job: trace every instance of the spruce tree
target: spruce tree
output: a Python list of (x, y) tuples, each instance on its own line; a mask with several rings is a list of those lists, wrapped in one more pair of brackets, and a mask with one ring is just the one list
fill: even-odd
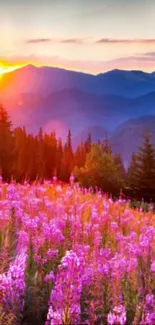
[(73, 155), (72, 144), (72, 140), (71, 131), (69, 130), (68, 132), (67, 141), (65, 145), (64, 146), (64, 152), (62, 166), (62, 178), (64, 181), (68, 181), (71, 174), (73, 170), (74, 154)]
[[(74, 155), (74, 166), (81, 167), (83, 167), (85, 164), (87, 152), (86, 154), (86, 142), (83, 143), (83, 141), (77, 148)], [(90, 149), (91, 151), (91, 148)]]
[(51, 132), (50, 134), (45, 134), (44, 137), (44, 144), (45, 148), (44, 152), (45, 168), (45, 177), (46, 179), (50, 179), (54, 176), (56, 172), (57, 162), (57, 141), (55, 132)]
[(126, 172), (123, 161), (122, 157), (120, 153), (119, 153), (115, 155), (114, 158), (115, 163), (119, 171), (121, 178), (125, 180), (126, 178)]
[(133, 197), (135, 197), (137, 193), (139, 185), (138, 182), (138, 164), (137, 155), (134, 153), (133, 152), (131, 159), (127, 174), (127, 189), (129, 193), (128, 194)]
[(143, 198), (148, 201), (152, 199), (154, 200), (155, 198), (155, 150), (151, 142), (150, 135), (145, 135), (143, 144), (139, 148), (137, 155), (133, 155), (131, 163), (129, 168), (128, 177), (130, 186), (136, 194), (139, 199)]
[(2, 177), (6, 180), (10, 180), (13, 170), (14, 148), (14, 140), (12, 132), (12, 123), (9, 118), (7, 111), (4, 109), (2, 105), (0, 107), (0, 171), (2, 175)]
[(37, 153), (36, 151), (37, 157), (37, 176), (42, 179), (45, 177), (45, 168), (44, 153), (45, 149), (44, 144), (44, 137), (42, 128), (40, 128), (39, 131), (36, 141), (37, 151), (36, 149)]
[(30, 158), (29, 155), (28, 148), (27, 135), (26, 131), (24, 127), (23, 128), (17, 127), (19, 128), (15, 128), (13, 132), (15, 141), (15, 152), (14, 169), (14, 175), (17, 181), (22, 181), (25, 179), (28, 165), (29, 159)]
[(144, 136), (144, 142), (142, 147), (139, 148), (138, 161), (138, 172), (139, 170), (138, 176), (139, 190), (139, 194), (144, 196), (144, 198), (148, 200), (154, 197), (155, 197), (155, 151), (153, 146), (149, 135)]
[(62, 168), (63, 152), (63, 147), (61, 138), (59, 138), (57, 145), (57, 149), (56, 164), (56, 169), (55, 173), (59, 180), (61, 178), (62, 172)]
[(91, 134), (89, 133), (87, 138), (85, 142), (85, 150), (86, 154), (90, 152), (91, 148), (92, 141)]
[(107, 133), (106, 132), (104, 140), (101, 142), (101, 145), (104, 152), (108, 154), (112, 154), (112, 150), (110, 145)]

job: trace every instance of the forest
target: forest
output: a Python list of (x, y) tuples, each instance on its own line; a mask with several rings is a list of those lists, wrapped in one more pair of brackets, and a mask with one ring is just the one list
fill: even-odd
[(81, 185), (87, 187), (97, 188), (110, 195), (118, 197), (120, 193), (129, 198), (140, 200), (142, 199), (149, 202), (155, 201), (155, 193), (154, 189), (155, 179), (155, 148), (151, 142), (151, 138), (149, 134), (145, 134), (142, 140), (142, 144), (139, 148), (138, 152), (133, 153), (129, 166), (125, 169), (121, 154), (113, 154), (107, 136), (103, 140), (93, 144), (89, 133), (87, 140), (79, 144), (75, 151), (72, 147), (72, 135), (69, 129), (66, 141), (57, 137), (54, 131), (48, 134), (43, 132), (42, 128), (39, 129), (37, 135), (27, 133), (25, 127), (18, 127), (14, 128), (5, 108), (1, 104), (0, 111), (0, 169), (3, 180), (9, 182), (13, 180), (17, 182), (22, 182), (26, 180), (30, 182), (37, 180), (41, 181), (46, 180), (53, 179), (53, 177), (61, 182), (68, 183), (70, 176), (74, 176), (76, 181)]

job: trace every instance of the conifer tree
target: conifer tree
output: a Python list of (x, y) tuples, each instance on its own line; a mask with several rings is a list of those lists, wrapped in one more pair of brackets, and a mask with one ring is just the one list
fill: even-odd
[(13, 171), (14, 169), (14, 175), (17, 181), (23, 181), (25, 178), (28, 165), (29, 161), (28, 152), (28, 148), (27, 135), (26, 131), (24, 127), (22, 128), (18, 127), (13, 131), (14, 135), (15, 143), (15, 155), (14, 166)]
[(107, 133), (106, 132), (105, 137), (103, 141), (101, 141), (101, 145), (104, 152), (108, 154), (112, 154), (112, 150), (110, 145)]
[(89, 132), (88, 137), (85, 142), (85, 150), (86, 154), (90, 152), (91, 148), (92, 140), (91, 135)]
[(0, 172), (2, 173), (2, 177), (6, 180), (8, 180), (11, 178), (13, 170), (14, 149), (14, 140), (12, 130), (12, 123), (10, 120), (6, 110), (4, 109), (2, 105), (0, 107)]
[(130, 191), (131, 189), (133, 193), (136, 193), (138, 189), (139, 184), (138, 183), (138, 161), (137, 156), (134, 152), (131, 157), (130, 166), (129, 164), (127, 179), (127, 184), (129, 185)]
[(55, 177), (56, 175), (60, 180), (62, 173), (62, 169), (63, 153), (63, 147), (61, 139), (59, 139), (57, 145), (57, 149), (56, 164), (56, 168), (55, 175), (56, 173)]
[(48, 136), (46, 133), (45, 138), (46, 151), (45, 153), (46, 171), (46, 177), (47, 179), (53, 177), (53, 175), (55, 175), (57, 165), (57, 141), (55, 132), (51, 132)]
[(114, 158), (115, 163), (119, 171), (121, 178), (125, 180), (126, 176), (126, 172), (123, 161), (122, 157), (120, 153), (119, 153), (115, 155)]
[(45, 147), (44, 149), (44, 144), (43, 131), (41, 127), (39, 130), (39, 132), (36, 140), (37, 152), (37, 173), (38, 177), (42, 179), (43, 178), (45, 177), (45, 168), (44, 153)]
[(68, 132), (67, 141), (64, 147), (64, 151), (62, 167), (62, 178), (64, 181), (68, 181), (73, 169), (73, 162), (74, 156), (72, 148), (72, 140), (71, 131), (69, 130)]
[(86, 157), (86, 148), (85, 143), (82, 142), (77, 148), (74, 155), (74, 166), (81, 167), (83, 167), (85, 165)]
[(151, 199), (155, 199), (155, 150), (151, 142), (150, 136), (149, 135), (145, 135), (143, 144), (139, 148), (139, 150), (137, 154), (132, 156), (132, 158), (129, 169), (128, 174), (128, 180), (130, 187), (136, 194), (138, 198), (143, 198), (148, 201)]

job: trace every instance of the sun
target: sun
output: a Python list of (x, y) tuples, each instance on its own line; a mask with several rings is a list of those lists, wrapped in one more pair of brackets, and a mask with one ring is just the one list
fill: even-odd
[(4, 72), (4, 68), (0, 67), (0, 74), (1, 76)]
[(10, 66), (4, 66), (0, 65), (0, 77), (1, 77), (5, 74), (9, 72), (11, 72), (21, 67), (20, 65)]
[(10, 71), (7, 70), (10, 70), (6, 67), (0, 66), (0, 77), (6, 73)]

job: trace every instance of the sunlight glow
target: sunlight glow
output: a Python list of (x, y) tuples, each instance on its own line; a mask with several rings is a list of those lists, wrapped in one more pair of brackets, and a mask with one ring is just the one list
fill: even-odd
[(0, 67), (0, 75), (3, 74), (3, 68)]
[(1, 76), (6, 73), (13, 71), (21, 67), (20, 65), (9, 66), (1, 65), (0, 63), (0, 76)]

